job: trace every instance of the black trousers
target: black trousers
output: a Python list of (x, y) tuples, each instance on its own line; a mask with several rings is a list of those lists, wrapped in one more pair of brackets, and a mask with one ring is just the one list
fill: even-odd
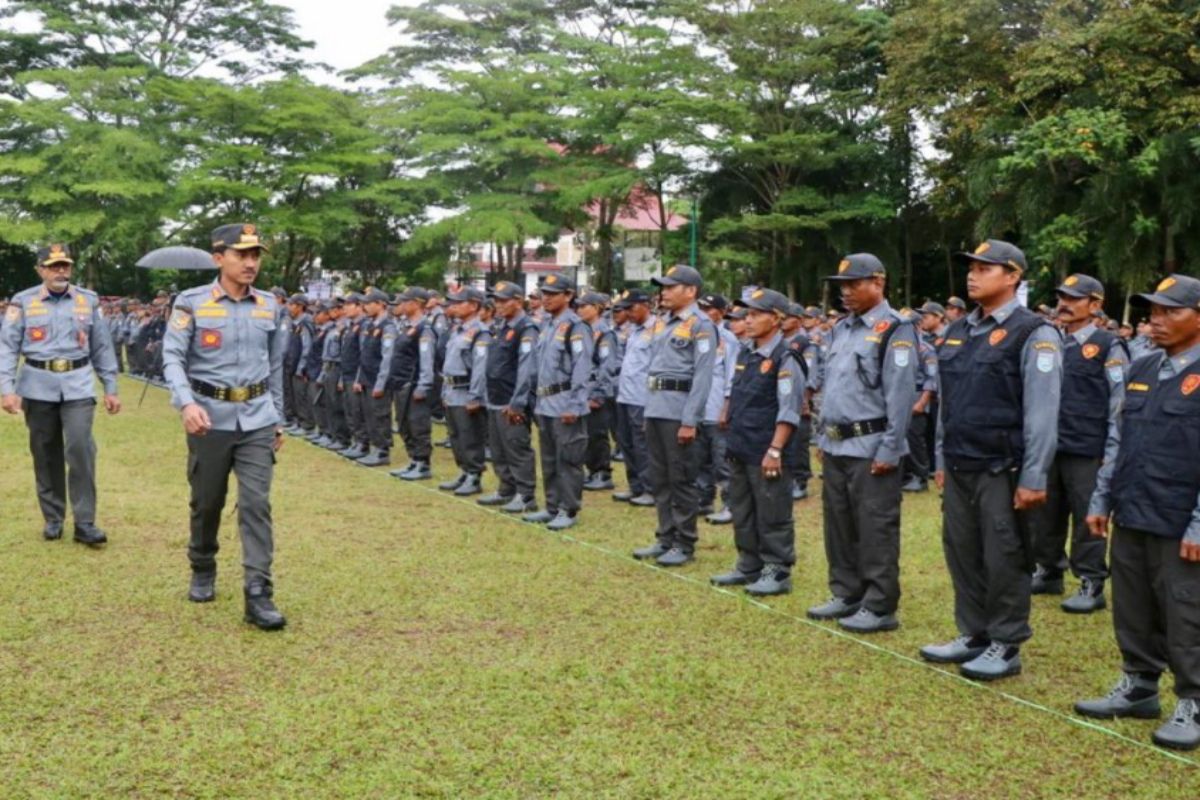
[(341, 395), (343, 402), (347, 428), (352, 442), (366, 445), (369, 441), (366, 427), (365, 412), (365, 394), (353, 392), (352, 381), (343, 380), (343, 391)]
[(611, 472), (612, 467), (611, 462), (612, 451), (610, 435), (612, 430), (615, 411), (615, 401), (611, 398), (606, 398), (598, 409), (592, 409), (587, 417), (588, 442), (585, 463), (590, 474)]
[(382, 397), (377, 398), (373, 396), (371, 388), (367, 386), (361, 395), (363, 404), (365, 433), (369, 445), (387, 453), (391, 449), (393, 432), (391, 416), (392, 408), (392, 400), (390, 391), (385, 390)]
[(411, 461), (429, 464), (431, 460), (432, 450), (431, 434), (432, 428), (431, 403), (429, 395), (420, 400), (413, 398), (414, 384), (407, 384), (395, 392), (395, 408), (397, 425), (408, 456)]
[[(1109, 576), (1106, 562), (1107, 540), (1090, 535), (1086, 522), (1088, 507), (1102, 459), (1059, 453), (1052, 463), (1048, 476), (1047, 490), (1048, 496), (1047, 503), (1030, 514), (1035, 562), (1053, 574), (1061, 574), (1069, 565), (1075, 577), (1103, 581)], [(1069, 531), (1071, 544), (1069, 561), (1065, 550)]]
[(649, 467), (649, 458), (646, 440), (644, 412), (643, 406), (620, 403), (617, 406), (617, 436), (623, 455), (629, 489), (635, 496), (648, 493), (650, 484), (648, 473)]
[(943, 498), (943, 548), (955, 593), (955, 614), (958, 630), (962, 634), (1013, 644), (1025, 641), (1033, 635), (1029, 620), (1031, 597), (1031, 559), (1027, 515), (1012, 508), (1017, 481), (1016, 472), (967, 472), (948, 470), (945, 474), (945, 488)]
[(909, 454), (905, 456), (902, 463), (904, 480), (916, 478), (923, 482), (928, 481), (931, 472), (930, 467), (929, 452), (927, 448), (927, 438), (931, 420), (928, 414), (915, 414), (911, 415), (907, 436)]
[(776, 564), (790, 568), (795, 562), (795, 537), (792, 494), (793, 470), (785, 463), (778, 478), (770, 479), (763, 476), (761, 464), (748, 464), (736, 459), (730, 459), (729, 504), (733, 520), (734, 540), (738, 553), (737, 570), (746, 573), (758, 572), (767, 564)]
[(41, 512), (46, 522), (63, 522), (66, 514), (68, 494), (76, 528), (88, 528), (95, 524), (97, 496), (95, 476), (97, 449), (92, 432), (96, 403), (94, 399), (53, 402), (24, 399), (22, 404), (34, 469), (36, 492)]
[(489, 439), (493, 457), (493, 466), (499, 480), (498, 494), (505, 497), (519, 496), (525, 498), (534, 498), (536, 494), (536, 459), (532, 448), (531, 425), (528, 417), (521, 423), (510, 423), (499, 409), (487, 410)]
[(824, 537), (828, 568), (828, 582), (832, 595), (851, 601), (861, 601), (866, 608), (880, 616), (896, 612), (901, 594), (899, 577), (901, 483), (900, 469), (878, 476), (870, 474), (872, 459), (833, 455), (826, 452), (823, 456), (823, 487)]
[(701, 423), (697, 430), (697, 443), (700, 448), (700, 462), (697, 482), (701, 506), (713, 505), (719, 490), (723, 499), (728, 500), (728, 489), (730, 477), (730, 464), (726, 457), (727, 436), (725, 431), (721, 430), (718, 423)]
[(794, 459), (793, 474), (795, 482), (805, 487), (813, 476), (811, 451), (812, 423), (811, 417), (803, 417), (799, 426), (795, 429), (792, 440), (788, 443)]
[(301, 427), (307, 430), (313, 430), (316, 426), (316, 419), (313, 407), (309, 381), (293, 374), (289, 379), (292, 384), (293, 401), (296, 418)]
[(587, 440), (586, 421), (583, 417), (568, 425), (556, 416), (538, 415), (539, 445), (545, 489), (546, 509), (553, 513), (564, 511), (572, 515), (576, 514), (581, 506), (583, 490), (583, 464), (586, 454)]
[(1113, 624), (1125, 671), (1158, 675), (1169, 668), (1175, 677), (1175, 693), (1179, 698), (1200, 699), (1200, 563), (1184, 561), (1179, 555), (1180, 541), (1117, 526), (1112, 535), (1112, 568)]
[[(296, 363), (289, 363), (285, 361), (283, 367), (284, 411), (285, 420), (289, 422), (293, 422), (297, 420), (297, 415), (293, 380), (296, 367)], [(139, 358), (139, 366), (141, 367), (141, 361)]]
[(447, 422), (450, 427), (452, 448), (456, 463), (462, 472), (477, 476), (482, 474), (486, 468), (485, 455), (485, 447), (487, 440), (487, 420), (486, 409), (481, 407), (475, 414), (469, 413), (465, 406), (446, 405)]
[(696, 485), (699, 469), (701, 452), (696, 440), (686, 446), (678, 444), (677, 435), (681, 424), (679, 420), (659, 419), (647, 419), (645, 426), (648, 446), (650, 491), (655, 499), (658, 519), (657, 540), (668, 547), (677, 547), (687, 553), (693, 553), (698, 539), (696, 522), (699, 506), (699, 490)]
[(327, 368), (323, 382), (324, 390), (324, 396), (323, 400), (327, 405), (326, 411), (329, 427), (328, 434), (336, 441), (342, 443), (349, 443), (350, 435), (346, 417), (343, 393), (338, 391), (339, 370), (336, 365), (332, 368)]

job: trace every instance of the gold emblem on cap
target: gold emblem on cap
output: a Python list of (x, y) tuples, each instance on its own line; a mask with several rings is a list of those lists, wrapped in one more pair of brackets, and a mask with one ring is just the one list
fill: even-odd
[(974, 251), (974, 254), (983, 254), (989, 251), (991, 247), (990, 243), (984, 242), (979, 245)]
[(755, 300), (761, 299), (765, 294), (764, 290), (758, 289), (752, 293), (751, 297)]
[(1073, 286), (1079, 282), (1079, 278), (1073, 274), (1067, 278), (1064, 282), (1064, 286)]
[(679, 267), (677, 266), (673, 266), (675, 267), (670, 268), (667, 273), (668, 276), (672, 276), (678, 272), (679, 271)]
[(60, 244), (54, 244), (50, 246), (49, 256), (57, 258), (61, 257), (65, 257), (65, 252), (63, 246)]
[(1167, 277), (1159, 283), (1156, 289), (1157, 292), (1165, 292), (1177, 283), (1176, 279), (1172, 277)]
[(841, 274), (847, 271), (851, 267), (851, 263), (848, 259), (844, 259), (839, 262), (838, 267), (838, 273)]
[(557, 281), (557, 276), (552, 275), (547, 277), (545, 283), (548, 285), (554, 285)]

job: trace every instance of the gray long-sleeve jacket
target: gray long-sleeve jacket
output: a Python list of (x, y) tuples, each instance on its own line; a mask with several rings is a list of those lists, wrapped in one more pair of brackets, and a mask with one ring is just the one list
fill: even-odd
[[(717, 332), (710, 319), (694, 303), (656, 325), (648, 374), (648, 392), (644, 417), (651, 419), (679, 420), (683, 426), (696, 427), (702, 422), (712, 380), (717, 348)], [(655, 379), (690, 381), (690, 389), (686, 391), (655, 389)]]

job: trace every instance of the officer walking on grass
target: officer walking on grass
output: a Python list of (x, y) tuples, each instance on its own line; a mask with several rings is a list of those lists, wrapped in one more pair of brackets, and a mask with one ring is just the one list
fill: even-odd
[(1107, 458), (1099, 471), (1086, 522), (1094, 536), (1105, 537), (1112, 521), (1113, 624), (1122, 660), (1122, 677), (1107, 697), (1081, 701), (1074, 707), (1079, 714), (1106, 719), (1117, 717), (1154, 718), (1161, 716), (1158, 681), (1167, 668), (1174, 674), (1177, 705), (1170, 719), (1155, 731), (1152, 741), (1161, 746), (1183, 750), (1200, 748), (1200, 462), (1195, 455), (1200, 451), (1200, 280), (1175, 274), (1161, 281), (1153, 293), (1137, 295), (1130, 302), (1151, 308), (1150, 334), (1160, 349), (1136, 361), (1129, 372), (1125, 398), (1113, 437), (1116, 457)]
[(794, 450), (787, 445), (800, 423), (806, 380), (806, 366), (782, 335), (780, 324), (790, 304), (784, 295), (768, 289), (758, 289), (740, 304), (748, 308), (747, 328), (753, 344), (739, 352), (730, 395), (719, 421), (727, 433), (730, 474), (729, 499), (738, 558), (733, 570), (710, 579), (717, 586), (745, 585), (748, 593), (761, 596), (784, 594), (791, 590), (790, 574), (796, 558), (791, 473), (794, 467)]
[[(24, 413), (34, 467), (36, 490), (44, 522), (43, 535), (48, 541), (61, 538), (69, 493), (74, 522), (74, 540), (96, 547), (108, 541), (105, 533), (95, 525), (96, 503), (96, 447), (92, 431), (96, 403), (95, 378), (100, 378), (104, 388), (103, 405), (109, 414), (119, 413), (117, 364), (108, 326), (100, 315), (98, 295), (71, 283), (73, 260), (67, 245), (53, 244), (38, 251), (37, 270), (43, 284), (16, 294), (6, 309), (0, 336), (0, 400), (7, 414)], [(18, 361), (25, 359), (18, 372)]]
[(1055, 453), (1062, 377), (1061, 337), (1051, 325), (1019, 303), (1015, 293), (1027, 266), (1023, 252), (1008, 242), (991, 239), (966, 256), (969, 261), (968, 293), (977, 308), (950, 326), (938, 355), (940, 413), (936, 481), (943, 490), (943, 546), (955, 593), (955, 621), (960, 635), (950, 642), (922, 647), (921, 656), (930, 662), (958, 663), (964, 676), (982, 680), (1000, 679), (1021, 672), (1020, 645), (1033, 634), (1029, 624), (1032, 555), (1026, 513), (1046, 502), (1047, 475)]
[(274, 605), (272, 567), (274, 549), (270, 495), (276, 452), (282, 447), (284, 334), (281, 325), (284, 313), (271, 293), (253, 288), (266, 247), (254, 225), (233, 224), (217, 228), (212, 235), (213, 257), (220, 273), (213, 284), (184, 291), (176, 300), (164, 342), (164, 371), (174, 407), (180, 410), (188, 444), (187, 471), (191, 488), (191, 532), (189, 548), (192, 576), (188, 598), (195, 603), (214, 600), (219, 524), (225, 504), (230, 471), (237, 475), (238, 526), (243, 546), (245, 620), (263, 630), (281, 629), (287, 621)]
[(679, 264), (653, 282), (660, 287), (664, 318), (657, 323), (648, 373), (645, 433), (648, 442), (650, 487), (657, 510), (656, 542), (632, 552), (636, 559), (654, 559), (659, 566), (676, 567), (692, 562), (698, 536), (696, 522), (700, 499), (697, 484), (701, 453), (695, 444), (712, 381), (718, 341), (715, 327), (696, 305), (703, 282), (699, 271)]
[[(1096, 326), (1094, 314), (1102, 307), (1105, 286), (1090, 275), (1070, 275), (1058, 289), (1057, 321), (1064, 327), (1063, 379), (1058, 427), (1058, 447), (1047, 478), (1047, 503), (1030, 514), (1036, 563), (1031, 586), (1031, 594), (1062, 594), (1064, 569), (1068, 564), (1081, 583), (1079, 590), (1060, 605), (1068, 613), (1089, 613), (1105, 608), (1104, 585), (1108, 574), (1105, 542), (1090, 535), (1085, 520), (1101, 463), (1116, 457), (1116, 429), (1120, 407), (1125, 397), (1125, 373), (1129, 365), (1125, 346), (1118, 336)], [(1069, 530), (1071, 543), (1069, 563), (1066, 551)]]
[(832, 329), (829, 340), (819, 442), (823, 457), (823, 501), (825, 544), (832, 599), (807, 611), (813, 619), (837, 619), (842, 627), (863, 634), (898, 628), (901, 480), (900, 463), (907, 451), (906, 435), (916, 391), (917, 352), (914, 329), (885, 300), (886, 272), (881, 260), (865, 252), (845, 257), (829, 280), (834, 281), (850, 314)]

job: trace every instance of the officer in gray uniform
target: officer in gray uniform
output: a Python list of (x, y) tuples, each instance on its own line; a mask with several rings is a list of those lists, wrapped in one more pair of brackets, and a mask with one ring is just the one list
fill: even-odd
[(696, 522), (700, 499), (697, 484), (701, 454), (695, 442), (708, 399), (717, 352), (718, 336), (711, 320), (700, 311), (697, 302), (702, 284), (701, 274), (692, 267), (677, 264), (653, 282), (662, 288), (661, 300), (666, 316), (656, 326), (647, 382), (649, 390), (645, 413), (651, 487), (657, 510), (658, 521), (655, 544), (633, 551), (635, 559), (655, 559), (660, 566), (677, 567), (692, 561), (698, 536)]
[(292, 392), (297, 422), (296, 428), (289, 432), (294, 435), (305, 436), (316, 433), (316, 418), (309, 389), (310, 376), (308, 370), (310, 355), (315, 337), (315, 324), (309, 310), (309, 298), (302, 294), (295, 294), (289, 300), (289, 310), (292, 320), (288, 341), (289, 349), (286, 356), (290, 373), (288, 377), (292, 384)]
[[(1116, 429), (1121, 405), (1125, 396), (1125, 376), (1129, 363), (1125, 346), (1115, 334), (1097, 327), (1094, 316), (1103, 303), (1104, 287), (1100, 281), (1083, 273), (1068, 276), (1057, 291), (1059, 300), (1055, 319), (1064, 329), (1063, 378), (1058, 431), (1058, 446), (1047, 480), (1047, 502), (1030, 514), (1036, 566), (1030, 587), (1033, 594), (1062, 594), (1064, 569), (1069, 566), (1081, 583), (1078, 591), (1060, 604), (1067, 613), (1089, 613), (1105, 608), (1104, 585), (1108, 575), (1105, 541), (1091, 536), (1085, 521), (1100, 465), (1116, 458)], [(1069, 530), (1071, 534), (1070, 560), (1065, 553)]]
[(536, 400), (535, 411), (539, 432), (539, 442), (546, 501), (546, 509), (523, 514), (524, 521), (545, 524), (552, 530), (565, 530), (575, 525), (582, 501), (583, 465), (586, 454), (589, 381), (593, 363), (593, 342), (590, 329), (569, 306), (576, 290), (574, 283), (566, 275), (552, 274), (543, 279), (541, 291), (547, 317), (536, 348)]
[(48, 541), (61, 538), (69, 493), (74, 522), (75, 541), (97, 547), (108, 540), (96, 524), (96, 446), (92, 433), (96, 402), (95, 379), (98, 375), (104, 387), (104, 407), (109, 414), (119, 413), (117, 365), (108, 326), (100, 315), (99, 296), (70, 282), (73, 260), (67, 245), (53, 244), (38, 251), (36, 268), (43, 284), (15, 294), (5, 312), (3, 327), (0, 331), (0, 393), (4, 410), (11, 415), (24, 411), (34, 469), (37, 495), (44, 522), (43, 535)]
[(407, 467), (390, 473), (394, 477), (406, 480), (426, 480), (432, 478), (431, 464), (432, 446), (432, 394), (435, 383), (435, 361), (438, 335), (423, 312), (428, 293), (419, 287), (410, 287), (398, 296), (398, 334), (393, 353), (393, 377), (397, 426), (411, 462)]
[(1032, 554), (1026, 513), (1045, 502), (1048, 473), (1056, 448), (1062, 374), (1061, 337), (1055, 329), (1018, 302), (1016, 291), (1027, 265), (1023, 251), (1006, 241), (988, 240), (969, 255), (968, 293), (978, 307), (949, 327), (939, 353), (939, 420), (936, 482), (943, 491), (943, 546), (955, 593), (955, 619), (959, 634), (953, 641), (921, 647), (921, 657), (937, 663), (958, 663), (964, 676), (982, 680), (998, 679), (1021, 672), (1020, 645), (1033, 634), (1029, 624)]
[(342, 401), (348, 433), (348, 445), (337, 452), (352, 461), (365, 456), (370, 449), (366, 432), (363, 396), (353, 391), (360, 364), (361, 344), (360, 333), (364, 318), (362, 308), (363, 296), (355, 291), (345, 297), (343, 305), (343, 320), (345, 324), (340, 335), (340, 345), (341, 359), (337, 390)]
[(819, 444), (823, 454), (823, 504), (825, 541), (831, 600), (807, 611), (813, 619), (837, 619), (842, 627), (862, 634), (898, 628), (901, 479), (900, 464), (907, 451), (907, 430), (915, 397), (918, 354), (914, 329), (885, 300), (886, 270), (881, 261), (870, 253), (845, 256), (829, 280), (836, 282), (849, 315), (835, 324), (829, 338)]
[(645, 407), (649, 393), (647, 382), (655, 329), (657, 321), (650, 309), (651, 297), (641, 289), (631, 289), (623, 293), (617, 304), (626, 311), (630, 330), (626, 340), (617, 389), (617, 433), (626, 469), (628, 490), (615, 492), (612, 499), (640, 507), (654, 506), (654, 497), (650, 493), (649, 461), (645, 433)]
[(323, 392), (329, 429), (328, 441), (320, 443), (328, 450), (339, 451), (350, 446), (350, 438), (342, 393), (339, 389), (341, 378), (341, 350), (343, 342), (343, 331), (347, 325), (343, 309), (345, 304), (335, 304), (331, 310), (330, 328), (324, 339), (324, 345), (322, 353), (322, 369), (319, 379)]
[(576, 311), (591, 330), (593, 339), (593, 368), (589, 393), (588, 442), (586, 464), (589, 474), (583, 489), (590, 491), (600, 491), (614, 488), (612, 477), (612, 459), (611, 442), (612, 420), (615, 410), (616, 381), (620, 367), (620, 350), (616, 334), (609, 322), (602, 317), (609, 298), (600, 292), (584, 292), (577, 302)]
[(1080, 701), (1074, 710), (1089, 717), (1157, 718), (1161, 715), (1158, 682), (1168, 667), (1174, 676), (1177, 705), (1169, 720), (1156, 730), (1152, 740), (1160, 746), (1187, 751), (1200, 747), (1200, 462), (1195, 456), (1200, 447), (1200, 279), (1173, 274), (1160, 282), (1153, 293), (1134, 295), (1131, 304), (1151, 307), (1151, 331), (1160, 350), (1135, 362), (1129, 372), (1119, 424), (1110, 434), (1117, 452), (1100, 467), (1086, 522), (1095, 537), (1106, 537), (1110, 521), (1113, 525), (1111, 557), (1114, 602), (1113, 623), (1122, 661), (1122, 677), (1107, 697)]
[(214, 229), (211, 239), (219, 276), (213, 284), (184, 291), (176, 300), (164, 340), (164, 369), (174, 408), (180, 409), (188, 447), (188, 475), (191, 488), (191, 534), (188, 551), (192, 569), (189, 601), (206, 602), (214, 600), (219, 528), (231, 471), (237, 475), (237, 520), (243, 549), (245, 620), (263, 630), (281, 629), (287, 622), (273, 602), (273, 538), (270, 492), (275, 454), (283, 446), (283, 311), (272, 293), (252, 288), (266, 247), (255, 225), (235, 223)]
[(720, 586), (744, 585), (749, 594), (761, 596), (784, 594), (791, 590), (790, 572), (795, 561), (795, 538), (791, 479), (795, 450), (787, 446), (799, 423), (804, 400), (806, 365), (789, 345), (782, 332), (781, 323), (790, 306), (786, 296), (769, 289), (758, 289), (738, 304), (750, 309), (747, 324), (752, 344), (738, 351), (733, 385), (719, 424), (729, 432), (728, 450), (731, 473), (729, 500), (733, 515), (735, 543), (739, 557), (732, 571), (711, 578), (712, 584)]
[(507, 513), (527, 513), (536, 511), (536, 461), (531, 442), (531, 425), (535, 385), (536, 349), (540, 330), (523, 309), (524, 294), (520, 285), (502, 280), (491, 289), (497, 315), (497, 323), (487, 355), (486, 382), (489, 438), (499, 485), (496, 492), (477, 501), (481, 505), (498, 506)]
[[(700, 493), (700, 507), (698, 513), (705, 515), (709, 522), (732, 522), (732, 514), (728, 507), (729, 464), (726, 457), (727, 435), (720, 423), (721, 413), (732, 389), (738, 357), (741, 347), (734, 334), (724, 326), (724, 315), (730, 303), (722, 294), (709, 292), (702, 295), (698, 301), (698, 306), (712, 321), (718, 335), (713, 379), (705, 406), (704, 417), (697, 436), (697, 443), (700, 448), (700, 466), (697, 482)], [(716, 513), (713, 507), (719, 494), (723, 502), (722, 511)]]
[(443, 403), (451, 430), (454, 456), (460, 472), (456, 478), (440, 483), (438, 489), (452, 492), (459, 497), (482, 493), (481, 475), (486, 467), (484, 453), (487, 437), (487, 417), (485, 412), (487, 348), (492, 335), (478, 318), (486, 297), (480, 290), (464, 288), (447, 296), (447, 313), (458, 322), (447, 344), (443, 369)]
[(373, 289), (364, 296), (364, 318), (359, 335), (360, 363), (353, 390), (363, 398), (364, 426), (370, 446), (369, 452), (355, 461), (362, 466), (375, 467), (389, 465), (392, 440), (391, 400), (389, 383), (396, 329), (388, 310), (389, 296), (379, 289)]

